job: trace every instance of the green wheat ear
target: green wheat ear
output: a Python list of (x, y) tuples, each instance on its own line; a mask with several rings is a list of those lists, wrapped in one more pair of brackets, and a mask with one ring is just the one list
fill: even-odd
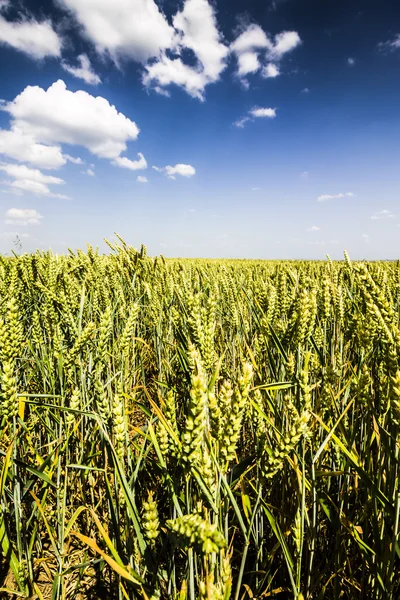
[(154, 500), (153, 491), (148, 491), (147, 501), (143, 502), (143, 523), (142, 523), (146, 538), (153, 545), (160, 532), (159, 527), (159, 521), (157, 505), (156, 501)]

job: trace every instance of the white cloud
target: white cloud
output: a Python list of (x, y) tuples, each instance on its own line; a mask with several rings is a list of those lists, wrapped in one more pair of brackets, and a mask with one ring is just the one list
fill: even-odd
[(275, 36), (275, 42), (271, 54), (278, 59), (282, 58), (286, 53), (290, 52), (302, 43), (299, 34), (294, 31), (285, 31)]
[(368, 244), (370, 243), (370, 238), (369, 234), (363, 233), (362, 236), (361, 236), (365, 243)]
[(43, 217), (37, 210), (33, 209), (24, 209), (12, 208), (7, 210), (5, 214), (5, 224), (9, 225), (14, 224), (25, 226), (30, 225), (39, 225), (40, 221)]
[(389, 40), (385, 42), (380, 42), (382, 43), (378, 44), (378, 48), (382, 51), (395, 51), (400, 49), (400, 34), (398, 34), (391, 40)]
[(145, 158), (142, 153), (138, 153), (139, 160), (133, 161), (125, 157), (117, 157), (113, 162), (113, 164), (122, 168), (126, 168), (134, 171), (137, 170), (142, 170), (147, 168), (147, 162)]
[(239, 128), (243, 128), (246, 123), (250, 121), (254, 121), (254, 119), (259, 118), (276, 118), (276, 108), (265, 108), (255, 107), (249, 111), (248, 115), (244, 116), (232, 124)]
[(280, 71), (276, 64), (272, 63), (268, 63), (263, 69), (261, 75), (265, 78), (274, 78), (280, 75)]
[[(152, 85), (157, 93), (167, 94), (163, 88), (173, 84), (183, 87), (193, 97), (203, 99), (205, 86), (218, 80), (226, 65), (226, 60), (229, 50), (222, 41), (217, 25), (214, 9), (208, 0), (185, 0), (182, 9), (176, 13), (171, 26), (154, 0), (65, 0), (58, 0), (59, 4), (71, 11), (82, 25), (87, 38), (92, 41), (99, 53), (107, 53), (117, 65), (123, 59), (129, 58), (142, 63), (144, 67), (143, 83), (147, 86)], [(198, 63), (194, 65), (184, 63), (182, 58), (184, 50), (192, 50)]]
[(0, 170), (5, 172), (11, 177), (18, 180), (28, 180), (43, 184), (55, 184), (57, 185), (65, 183), (62, 179), (52, 176), (45, 175), (40, 171), (36, 169), (31, 169), (25, 165), (9, 164), (0, 164)]
[(400, 49), (400, 34), (396, 34), (398, 35), (391, 41), (391, 46), (395, 49)]
[(396, 219), (396, 215), (390, 211), (386, 209), (383, 210), (378, 212), (371, 216), (371, 220), (394, 219), (395, 217)]
[(155, 86), (153, 89), (156, 93), (165, 97), (171, 98), (169, 97), (171, 96), (169, 91), (164, 89), (159, 86)]
[(235, 53), (237, 56), (252, 51), (263, 49), (269, 49), (271, 52), (273, 48), (273, 44), (260, 26), (256, 24), (250, 24), (235, 40), (230, 46), (231, 51)]
[(233, 123), (233, 125), (239, 128), (243, 128), (245, 124), (252, 120), (248, 117), (246, 116), (244, 117), (239, 119)]
[(53, 193), (48, 186), (64, 184), (64, 180), (56, 177), (46, 175), (36, 169), (31, 169), (25, 165), (9, 164), (0, 164), (0, 170), (4, 172), (14, 180), (2, 182), (9, 187), (14, 194), (21, 195), (26, 192), (39, 196), (43, 196), (67, 199), (65, 195)]
[(260, 26), (256, 24), (251, 24), (242, 32), (230, 46), (230, 49), (236, 56), (238, 64), (237, 76), (242, 77), (250, 73), (254, 73), (260, 69), (261, 65), (259, 58), (261, 50), (271, 49), (272, 51), (273, 45), (271, 41)]
[(276, 109), (274, 108), (260, 108), (254, 107), (250, 112), (251, 116), (255, 117), (256, 118), (275, 118), (276, 116)]
[(62, 199), (69, 199), (67, 195), (52, 193), (48, 186), (40, 182), (32, 180), (24, 180), (15, 180), (11, 182), (5, 182), (10, 186), (13, 191), (19, 195), (25, 192), (35, 194), (33, 195), (52, 197)]
[(163, 88), (171, 84), (175, 84), (182, 87), (193, 97), (203, 100), (205, 86), (217, 81), (226, 66), (226, 60), (229, 50), (222, 41), (221, 35), (218, 29), (214, 9), (207, 0), (186, 0), (182, 10), (174, 16), (173, 23), (175, 30), (174, 44), (172, 48), (177, 55), (182, 54), (183, 50), (188, 49), (193, 52), (197, 60), (197, 64), (193, 66), (185, 64), (180, 56), (168, 57), (164, 51), (156, 62), (146, 65), (146, 71), (143, 77), (144, 84), (148, 86), (154, 84), (158, 93)]
[(208, 0), (186, 0), (182, 11), (177, 13), (173, 19), (173, 25), (180, 35), (179, 43), (181, 47), (191, 49), (197, 57), (203, 68), (203, 72), (209, 81), (216, 81), (226, 66), (225, 60), (229, 52), (228, 48), (222, 43), (221, 36), (217, 27), (217, 22), (214, 10)]
[(347, 64), (350, 66), (354, 66), (356, 61), (355, 60), (354, 58), (350, 57), (347, 60)]
[(314, 225), (310, 227), (305, 231), (314, 232), (319, 231), (322, 229), (318, 226)]
[(24, 133), (19, 127), (12, 126), (10, 130), (0, 130), (0, 153), (20, 162), (26, 162), (45, 169), (57, 169), (65, 164), (67, 156), (63, 157), (60, 146), (46, 145), (37, 142), (32, 135)]
[(63, 61), (61, 63), (62, 68), (70, 74), (75, 77), (79, 78), (83, 80), (88, 84), (93, 85), (97, 85), (101, 83), (101, 79), (93, 70), (89, 59), (86, 54), (82, 54), (77, 57), (77, 59), (80, 65), (79, 67), (74, 67)]
[(137, 178), (137, 182), (142, 183), (148, 183), (148, 181), (147, 177), (143, 176), (138, 176)]
[(74, 164), (80, 165), (84, 164), (84, 161), (79, 157), (74, 157), (68, 154), (63, 154), (64, 158), (69, 162), (73, 163)]
[(169, 166), (169, 165), (165, 167), (165, 171), (168, 177), (175, 178), (175, 175), (179, 175), (183, 177), (189, 178), (195, 175), (196, 171), (194, 167), (190, 165), (184, 164), (177, 164), (174, 166)]
[[(275, 63), (282, 59), (284, 55), (292, 50), (300, 44), (301, 40), (297, 32), (291, 31), (285, 31), (275, 36), (274, 41), (272, 41), (258, 24), (250, 24), (236, 39), (230, 46), (231, 51), (235, 54), (238, 64), (237, 74), (240, 79), (251, 73), (255, 73), (262, 67), (262, 76), (266, 78), (276, 77), (281, 73), (278, 67)], [(266, 64), (262, 64), (265, 60), (270, 61)]]
[(89, 169), (91, 168), (87, 169), (86, 174), (89, 176), (95, 177), (93, 176), (95, 176), (95, 172), (91, 169)]
[[(8, 21), (0, 13), (0, 44), (8, 45), (22, 52), (35, 59), (42, 59), (48, 56), (55, 57), (59, 57), (61, 54), (62, 41), (53, 28), (51, 22), (47, 20), (39, 22), (32, 18), (23, 17), (14, 22)], [(0, 8), (8, 7), (8, 3), (3, 3)]]
[(174, 84), (184, 88), (188, 94), (200, 100), (204, 100), (204, 89), (207, 84), (207, 80), (203, 73), (187, 65), (179, 58), (172, 59), (163, 54), (160, 60), (146, 67), (146, 72), (143, 78), (143, 83), (149, 87), (152, 83), (156, 83), (155, 89), (159, 91), (164, 86), (168, 86)]
[(238, 56), (238, 73), (239, 77), (245, 76), (250, 73), (253, 73), (258, 71), (260, 67), (260, 62), (259, 62), (257, 53), (253, 52), (245, 52)]
[(304, 179), (308, 179), (309, 175), (309, 172), (308, 171), (304, 171), (300, 174), (300, 178)]
[(171, 179), (176, 179), (175, 175), (179, 175), (183, 177), (189, 178), (195, 175), (196, 171), (194, 167), (190, 165), (180, 163), (173, 166), (167, 165), (167, 166), (160, 168), (156, 166), (151, 167), (155, 170), (159, 172), (163, 172), (165, 175)]
[(333, 199), (340, 199), (346, 197), (353, 197), (356, 195), (355, 194), (351, 192), (346, 192), (348, 193), (342, 193), (330, 195), (331, 194), (325, 194), (321, 195), (316, 199), (320, 202), (321, 202)]
[(66, 143), (80, 145), (85, 147), (94, 154), (102, 158), (115, 159), (126, 149), (128, 140), (136, 140), (139, 133), (139, 129), (136, 124), (120, 112), (104, 98), (99, 96), (95, 97), (86, 92), (81, 90), (74, 92), (69, 91), (63, 81), (59, 80), (45, 90), (37, 86), (29, 86), (11, 102), (5, 104), (1, 109), (9, 112), (13, 119), (12, 127), (22, 131), (24, 135), (30, 136), (37, 142), (48, 144)]
[[(276, 63), (301, 43), (298, 33), (293, 31), (283, 31), (271, 39), (259, 25), (252, 24), (242, 31), (229, 47), (224, 42), (218, 26), (215, 10), (211, 0), (184, 0), (182, 7), (174, 16), (170, 25), (154, 0), (57, 0), (60, 5), (73, 13), (81, 25), (87, 38), (92, 42), (99, 53), (107, 53), (117, 65), (124, 59), (132, 59), (143, 64), (144, 70), (142, 79), (145, 86), (153, 88), (159, 94), (168, 95), (167, 87), (174, 84), (182, 88), (193, 97), (203, 100), (206, 86), (218, 80), (226, 67), (229, 54), (234, 53), (238, 63), (238, 75), (245, 85), (249, 85), (243, 78), (262, 69), (262, 76), (268, 78), (276, 77), (281, 73)], [(98, 83), (98, 77), (91, 69), (86, 55), (80, 55), (80, 67), (72, 67), (64, 62), (63, 67), (75, 76), (82, 77), (88, 83)], [(188, 49), (193, 53), (195, 61), (186, 62), (184, 57)]]
[(98, 52), (109, 54), (116, 63), (121, 58), (127, 57), (143, 63), (149, 59), (158, 56), (160, 52), (172, 46), (175, 33), (154, 1), (150, 0), (58, 0), (59, 4), (70, 10), (83, 27), (87, 38), (94, 44)]
[(307, 88), (302, 89), (301, 93), (306, 94), (308, 94), (310, 91), (310, 89), (306, 87)]

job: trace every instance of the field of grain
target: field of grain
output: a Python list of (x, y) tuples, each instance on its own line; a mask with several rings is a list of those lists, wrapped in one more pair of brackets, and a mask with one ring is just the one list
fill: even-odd
[(0, 258), (0, 356), (1, 366), (0, 491), (1, 597), (62, 600), (115, 599), (231, 600), (271, 598), (346, 598), (399, 599), (399, 568), (400, 294), (400, 266), (396, 263), (352, 263), (346, 254), (343, 262), (171, 260), (147, 257), (144, 246), (139, 252), (120, 240), (105, 256), (92, 249), (59, 257), (49, 252)]

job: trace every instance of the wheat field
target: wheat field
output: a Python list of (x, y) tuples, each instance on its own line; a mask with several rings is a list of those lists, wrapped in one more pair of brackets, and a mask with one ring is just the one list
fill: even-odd
[(60, 256), (47, 252), (0, 258), (0, 383), (1, 387), (0, 486), (1, 598), (73, 599), (113, 599), (236, 600), (269, 598), (322, 599), (356, 598), (395, 599), (400, 595), (399, 569), (400, 293), (400, 264), (351, 262), (346, 253), (343, 262), (207, 260), (170, 260), (148, 257), (144, 246), (138, 251), (119, 239), (105, 256), (92, 248)]

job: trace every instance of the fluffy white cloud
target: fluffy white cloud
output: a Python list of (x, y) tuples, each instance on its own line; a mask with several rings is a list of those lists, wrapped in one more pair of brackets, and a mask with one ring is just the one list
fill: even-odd
[[(202, 99), (206, 85), (218, 80), (226, 65), (226, 60), (229, 50), (222, 42), (213, 8), (208, 0), (185, 0), (183, 7), (173, 18), (173, 25), (169, 24), (154, 0), (66, 0), (58, 0), (59, 4), (72, 12), (83, 27), (86, 35), (94, 44), (98, 52), (107, 52), (117, 64), (122, 58), (130, 58), (145, 65), (143, 81), (146, 86), (152, 85), (157, 92), (166, 95), (164, 88), (172, 84), (182, 87), (192, 96)], [(197, 60), (197, 65), (186, 64), (182, 58), (183, 50), (192, 50)], [(82, 63), (79, 71), (86, 70)]]
[(389, 210), (385, 209), (383, 210), (378, 212), (371, 216), (371, 220), (394, 219), (397, 216)]
[(159, 60), (147, 65), (143, 80), (144, 84), (148, 86), (153, 84), (158, 92), (172, 83), (182, 87), (191, 95), (199, 99), (204, 99), (204, 90), (207, 85), (218, 80), (226, 65), (226, 60), (229, 50), (222, 41), (217, 25), (216, 17), (213, 9), (208, 0), (186, 0), (183, 9), (174, 16), (173, 23), (175, 29), (174, 50), (177, 55), (181, 54), (183, 50), (188, 49), (193, 52), (198, 62), (195, 66), (188, 65), (179, 57), (169, 57), (164, 51)]
[(321, 202), (333, 199), (340, 199), (346, 197), (351, 197), (355, 196), (355, 194), (351, 192), (346, 192), (348, 193), (341, 193), (332, 195), (328, 194), (324, 194), (319, 196), (317, 199), (320, 203)]
[(239, 77), (258, 71), (261, 66), (259, 59), (260, 50), (272, 50), (273, 46), (271, 41), (260, 26), (255, 24), (251, 24), (242, 32), (230, 46), (231, 51), (236, 55), (238, 63), (238, 69), (237, 73)]
[(40, 171), (36, 169), (31, 169), (25, 165), (9, 164), (0, 164), (0, 170), (5, 172), (11, 177), (18, 180), (28, 180), (43, 184), (55, 184), (57, 185), (65, 183), (62, 179), (53, 176), (45, 175)]
[(7, 210), (5, 214), (5, 224), (9, 225), (16, 224), (25, 226), (30, 225), (39, 225), (40, 221), (43, 217), (37, 210), (33, 209), (24, 209), (12, 208)]
[(238, 75), (241, 77), (251, 73), (257, 72), (260, 68), (260, 64), (257, 53), (253, 52), (246, 52), (239, 55), (238, 58)]
[(126, 149), (128, 140), (136, 140), (139, 130), (136, 124), (121, 113), (103, 97), (95, 97), (86, 92), (81, 90), (74, 92), (69, 91), (63, 81), (59, 80), (53, 84), (46, 90), (38, 86), (29, 86), (11, 102), (4, 104), (2, 108), (12, 116), (13, 120), (12, 126), (38, 142), (46, 144), (54, 144), (63, 143), (80, 145), (85, 147), (94, 154), (103, 158), (115, 159)]
[(196, 98), (204, 100), (204, 89), (207, 84), (207, 80), (203, 73), (187, 65), (179, 58), (169, 58), (164, 54), (160, 60), (146, 67), (146, 72), (143, 78), (143, 82), (147, 87), (153, 83), (157, 83), (155, 90), (158, 91), (162, 88), (171, 84), (175, 84), (185, 89), (187, 93)]
[[(281, 73), (278, 67), (275, 63), (281, 60), (283, 56), (301, 44), (301, 40), (297, 32), (291, 31), (285, 31), (276, 35), (273, 42), (258, 24), (251, 24), (242, 32), (230, 46), (231, 51), (236, 55), (238, 66), (237, 75), (241, 78), (248, 74), (257, 72), (262, 67), (262, 76), (266, 78), (276, 77)], [(263, 65), (264, 60), (271, 61)]]
[(257, 118), (276, 118), (276, 108), (265, 108), (255, 107), (249, 111), (248, 115), (244, 116), (232, 124), (239, 128), (243, 128), (247, 122), (252, 121)]
[(56, 169), (62, 166), (66, 163), (67, 156), (63, 157), (60, 146), (51, 146), (37, 143), (32, 135), (24, 133), (20, 128), (14, 126), (9, 130), (0, 130), (0, 155), (3, 154), (15, 160), (22, 162), (26, 162), (45, 169)]
[(298, 33), (294, 31), (285, 31), (275, 36), (274, 44), (270, 54), (278, 59), (282, 58), (285, 54), (293, 50), (301, 44), (301, 39)]
[(175, 175), (179, 175), (183, 177), (189, 178), (195, 175), (196, 171), (194, 167), (190, 165), (184, 164), (178, 164), (174, 166), (169, 165), (165, 167), (165, 171), (168, 177), (175, 180)]
[(11, 182), (6, 182), (16, 194), (30, 193), (39, 196), (44, 196), (62, 199), (69, 199), (69, 197), (65, 195), (51, 192), (51, 191), (47, 185), (37, 181), (31, 180), (15, 180)]
[(194, 167), (190, 165), (179, 163), (174, 166), (168, 165), (164, 167), (160, 168), (153, 165), (153, 169), (159, 172), (163, 172), (165, 175), (171, 179), (176, 179), (175, 175), (179, 175), (184, 177), (189, 178), (195, 175), (196, 171)]
[[(283, 56), (301, 43), (298, 33), (293, 31), (283, 31), (271, 39), (258, 24), (252, 24), (242, 31), (229, 47), (224, 42), (218, 26), (215, 10), (211, 0), (184, 0), (182, 8), (176, 13), (170, 24), (154, 0), (58, 0), (60, 5), (71, 12), (82, 26), (86, 36), (95, 46), (98, 52), (108, 54), (117, 65), (123, 59), (132, 59), (144, 64), (143, 85), (153, 88), (159, 94), (168, 95), (167, 87), (174, 84), (182, 88), (193, 97), (203, 100), (206, 86), (218, 80), (226, 67), (229, 54), (234, 53), (238, 63), (238, 76), (247, 88), (249, 83), (243, 78), (262, 69), (262, 76), (266, 78), (276, 77), (281, 73), (277, 64)], [(83, 78), (87, 83), (99, 83), (99, 78), (92, 70), (87, 55), (79, 55), (80, 66), (75, 67), (63, 62), (63, 67), (73, 75)], [(195, 61), (186, 62), (185, 54), (188, 50), (193, 53)]]
[(85, 163), (84, 162), (80, 157), (74, 157), (68, 154), (64, 154), (63, 156), (67, 161), (72, 163), (73, 164), (81, 165)]
[(208, 0), (186, 0), (182, 11), (177, 13), (172, 21), (175, 28), (179, 33), (179, 44), (181, 47), (191, 49), (194, 53), (202, 66), (202, 71), (209, 81), (216, 81), (226, 66), (225, 60), (229, 52), (228, 48), (224, 45), (221, 39), (221, 35), (218, 30), (216, 17), (213, 9)]
[(320, 231), (322, 229), (318, 226), (314, 225), (312, 226), (308, 228), (307, 227), (307, 231), (312, 232)]
[(69, 197), (62, 194), (53, 193), (48, 186), (64, 184), (64, 180), (56, 177), (45, 175), (39, 170), (30, 168), (25, 165), (9, 164), (0, 164), (0, 170), (4, 172), (14, 180), (2, 182), (9, 187), (14, 194), (21, 195), (24, 193), (31, 193), (38, 196), (45, 196), (65, 199)]
[(172, 46), (175, 33), (158, 7), (154, 0), (58, 0), (60, 5), (70, 10), (84, 29), (85, 34), (93, 43), (99, 52), (107, 52), (117, 63), (120, 58), (129, 57), (140, 62), (144, 62), (153, 57), (157, 57), (161, 51)]
[(250, 111), (250, 115), (256, 118), (275, 118), (276, 116), (276, 109), (274, 108), (254, 108)]
[(265, 78), (274, 78), (280, 75), (280, 71), (276, 64), (272, 63), (268, 63), (263, 69), (261, 75)]
[(145, 158), (142, 153), (138, 153), (139, 160), (133, 161), (125, 157), (117, 157), (113, 162), (113, 164), (122, 168), (126, 168), (134, 171), (137, 170), (142, 170), (147, 168), (147, 162)]
[(142, 183), (148, 183), (148, 181), (147, 177), (143, 176), (138, 176), (137, 178), (137, 182)]
[(356, 61), (355, 60), (354, 58), (350, 57), (347, 60), (347, 64), (350, 66), (354, 66)]
[(239, 56), (242, 54), (259, 49), (266, 49), (273, 50), (273, 45), (271, 41), (260, 26), (256, 24), (250, 24), (236, 39), (230, 46), (232, 52)]
[(93, 177), (95, 176), (95, 172), (91, 169), (90, 168), (84, 173), (87, 174), (89, 176)]
[(86, 54), (80, 54), (77, 59), (80, 65), (79, 67), (75, 67), (70, 65), (64, 61), (61, 62), (62, 68), (66, 71), (73, 76), (84, 80), (87, 84), (96, 85), (101, 83), (101, 79), (93, 70), (89, 59)]
[[(22, 17), (17, 21), (13, 22), (6, 20), (4, 16), (0, 14), (0, 44), (8, 45), (22, 52), (35, 59), (42, 59), (48, 56), (59, 57), (61, 54), (62, 41), (53, 28), (51, 22), (47, 20), (39, 22), (32, 18)], [(0, 10), (7, 8), (9, 4), (3, 2), (0, 6)]]

